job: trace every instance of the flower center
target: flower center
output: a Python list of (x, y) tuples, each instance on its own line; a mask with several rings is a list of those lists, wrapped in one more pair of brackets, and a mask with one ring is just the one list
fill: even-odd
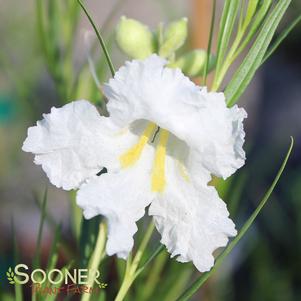
[[(159, 140), (156, 149), (153, 168), (151, 178), (151, 187), (152, 191), (157, 192), (163, 192), (166, 184), (165, 170), (166, 152), (166, 148), (169, 136), (169, 132), (161, 128), (159, 132)], [(140, 157), (145, 146), (152, 138), (156, 134), (157, 125), (150, 122), (142, 134), (138, 142), (126, 152), (120, 156), (120, 162), (122, 167), (125, 168), (129, 167), (133, 165), (137, 162)]]

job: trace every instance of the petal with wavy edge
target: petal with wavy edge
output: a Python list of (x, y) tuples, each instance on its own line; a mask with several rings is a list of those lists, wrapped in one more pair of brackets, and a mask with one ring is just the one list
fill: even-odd
[(230, 218), (225, 204), (219, 197), (215, 189), (205, 184), (201, 187), (198, 185), (197, 189), (191, 182), (185, 181), (179, 173), (177, 165), (173, 159), (168, 158), (167, 163), (168, 168), (167, 177), (168, 181), (165, 191), (157, 196), (150, 206), (149, 214), (154, 216), (156, 227), (161, 234), (161, 242), (166, 246), (172, 257), (177, 255), (177, 261), (184, 262), (192, 261), (193, 263), (200, 272), (204, 272), (210, 270), (214, 263), (214, 258), (212, 254), (217, 248), (226, 246), (228, 242), (228, 237), (236, 235), (235, 225)]
[(150, 190), (150, 176), (153, 159), (153, 148), (147, 145), (144, 150), (141, 157), (137, 163), (131, 167), (122, 169), (117, 173), (107, 173), (95, 178), (89, 180), (87, 184), (83, 184), (79, 190), (77, 196), (77, 203), (84, 211), (85, 218), (91, 218), (97, 215), (104, 215), (108, 221), (108, 239), (106, 249), (108, 255), (116, 254), (120, 257), (126, 259), (134, 244), (133, 236), (137, 230), (136, 222), (145, 214), (145, 207), (149, 205), (153, 198), (153, 194)]
[(207, 92), (206, 88), (198, 87), (192, 82), (178, 69), (165, 68), (166, 61), (156, 55), (151, 55), (147, 60), (127, 62), (104, 87), (104, 91), (109, 101), (107, 106), (110, 113), (110, 117), (118, 125), (123, 126), (139, 119), (149, 120), (172, 133), (180, 139), (186, 142), (189, 147), (194, 149), (194, 158), (198, 161), (213, 174), (220, 177), (227, 178), (245, 163), (245, 154), (242, 148), (244, 141), (243, 119), (247, 116), (246, 112), (236, 106), (227, 109), (224, 93)]
[(159, 125), (163, 120), (173, 118), (174, 111), (172, 111), (172, 106), (180, 102), (185, 101), (189, 102), (190, 94), (192, 95), (199, 91), (198, 87), (186, 77), (183, 74), (179, 69), (163, 68), (167, 61), (156, 55), (153, 55), (144, 60), (135, 60), (128, 62), (116, 72), (114, 78), (110, 79), (109, 83), (104, 85), (104, 92), (108, 99), (107, 107), (111, 117), (119, 126), (123, 126), (136, 120), (143, 119), (151, 121)]
[(245, 110), (236, 106), (236, 105), (231, 108), (227, 108), (224, 95), (223, 93), (213, 93), (203, 89), (201, 92), (203, 105), (203, 109), (199, 113), (199, 130), (196, 129), (191, 131), (191, 136), (187, 139), (187, 143), (191, 146), (192, 150), (191, 155), (191, 166), (200, 164), (210, 171), (212, 174), (225, 179), (231, 175), (239, 168), (243, 166), (245, 162), (245, 153), (243, 149), (245, 134), (243, 126), (243, 121), (247, 116)]
[(37, 125), (28, 129), (28, 135), (23, 145), (22, 150), (35, 154), (35, 163), (42, 166), (49, 178), (51, 183), (66, 190), (78, 188), (86, 179), (97, 174), (103, 167), (112, 168), (118, 163), (117, 156), (131, 145), (138, 138), (131, 134), (129, 130), (121, 132), (120, 128), (113, 124), (109, 118), (100, 116), (95, 106), (84, 100), (79, 100), (68, 104), (60, 108), (52, 108), (51, 113), (43, 115), (44, 119), (37, 122)]

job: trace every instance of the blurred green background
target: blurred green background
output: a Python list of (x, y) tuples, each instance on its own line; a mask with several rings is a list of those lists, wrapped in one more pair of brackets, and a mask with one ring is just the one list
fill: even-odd
[[(244, 106), (250, 115), (246, 123), (246, 137), (247, 163), (231, 180), (230, 190), (221, 192), (238, 227), (242, 224), (256, 207), (261, 197), (272, 181), (289, 144), (289, 137), (294, 135), (296, 146), (287, 168), (272, 197), (252, 228), (236, 248), (223, 266), (193, 300), (235, 300), (296, 301), (301, 299), (301, 143), (301, 26), (298, 26), (260, 71), (239, 103)], [(34, 1), (0, 0), (0, 203), (0, 295), (13, 289), (2, 279), (8, 267), (14, 263), (12, 221), (14, 225), (20, 262), (31, 262), (34, 251), (40, 216), (38, 201), (49, 181), (40, 168), (32, 163), (32, 156), (22, 152), (21, 148), (28, 126), (32, 125), (54, 106), (58, 106), (77, 98), (86, 98), (101, 105), (102, 98), (87, 67), (86, 47), (84, 43), (84, 32), (92, 29), (79, 9), (69, 10), (69, 1), (60, 1), (61, 16), (56, 14), (55, 2), (47, 1), (48, 21), (58, 25), (46, 32), (47, 41), (41, 40)], [(102, 28), (115, 65), (120, 66), (126, 58), (117, 49), (113, 36), (113, 29), (122, 14), (139, 20), (153, 28), (159, 23), (186, 16), (190, 18), (190, 46), (197, 44), (197, 35), (204, 35), (202, 28), (198, 27), (202, 14), (210, 14), (207, 1), (156, 0), (100, 1), (85, 1), (96, 21)], [(77, 252), (71, 213), (73, 209), (68, 194), (49, 185), (47, 210), (55, 222), (62, 224), (62, 235), (65, 247), (60, 259), (62, 263)], [(110, 78), (100, 48), (92, 46), (99, 78), (104, 81)], [(42, 259), (47, 256), (53, 234), (50, 220), (44, 232), (42, 243)], [(285, 24), (301, 11), (300, 1), (295, 1), (286, 16)], [(167, 265), (158, 277), (167, 277), (173, 267)], [(176, 290), (177, 282), (173, 275), (173, 282), (168, 283), (170, 290)], [(106, 276), (106, 283), (114, 283), (114, 274)], [(52, 43), (55, 47), (45, 52), (46, 43)], [(201, 5), (205, 10), (197, 15), (195, 9)], [(219, 7), (224, 1), (218, 1)]]

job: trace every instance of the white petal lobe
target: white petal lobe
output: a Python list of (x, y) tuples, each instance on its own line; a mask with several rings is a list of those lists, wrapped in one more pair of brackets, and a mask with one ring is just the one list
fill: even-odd
[(184, 262), (192, 261), (198, 270), (202, 272), (210, 270), (214, 263), (214, 258), (212, 254), (217, 248), (226, 246), (228, 241), (228, 237), (236, 235), (235, 225), (231, 220), (225, 204), (219, 197), (214, 188), (204, 185), (196, 189), (191, 183), (183, 181), (177, 170), (175, 163), (170, 158), (168, 161), (168, 183), (165, 192), (158, 196), (153, 202), (150, 207), (149, 214), (154, 216), (156, 226), (162, 237), (161, 242), (165, 245), (172, 256), (177, 256), (177, 261)]
[(91, 218), (99, 214), (105, 216), (108, 221), (108, 239), (106, 249), (108, 255), (116, 254), (120, 257), (126, 259), (134, 244), (133, 236), (137, 230), (136, 222), (145, 214), (145, 207), (149, 205), (153, 197), (150, 191), (150, 175), (153, 151), (151, 147), (146, 147), (140, 160), (132, 167), (120, 170), (118, 173), (107, 173), (92, 179), (86, 184), (82, 185), (77, 195), (77, 203), (84, 211), (85, 218)]
[(23, 145), (23, 151), (35, 153), (35, 163), (42, 166), (49, 178), (51, 183), (66, 190), (78, 188), (86, 179), (97, 174), (104, 167), (109, 167), (114, 161), (118, 162), (115, 153), (120, 153), (123, 148), (131, 142), (129, 135), (112, 137), (114, 133), (121, 130), (113, 126), (108, 118), (101, 117), (95, 107), (87, 101), (82, 100), (69, 103), (61, 108), (52, 108), (51, 113), (43, 115), (44, 119), (37, 122), (37, 125), (28, 129), (28, 135)]

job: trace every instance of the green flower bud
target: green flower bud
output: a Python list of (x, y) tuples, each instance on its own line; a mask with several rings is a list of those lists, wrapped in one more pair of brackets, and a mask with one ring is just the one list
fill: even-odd
[(167, 58), (183, 45), (187, 37), (188, 33), (187, 18), (183, 18), (181, 19), (173, 22), (169, 24), (164, 32), (164, 34), (163, 43), (161, 44), (159, 52), (160, 56)]
[[(168, 66), (175, 68), (180, 68), (183, 72), (185, 74), (188, 76), (193, 77), (202, 76), (205, 66), (207, 58), (207, 52), (204, 50), (200, 49), (196, 49), (194, 50), (189, 52), (185, 54), (178, 59), (173, 63)], [(208, 72), (212, 70), (215, 66), (216, 61), (215, 56), (211, 55), (210, 55), (208, 67)]]
[(132, 58), (139, 59), (143, 59), (147, 57), (152, 54), (155, 50), (154, 43), (154, 39), (152, 33), (148, 28), (148, 27), (141, 23), (133, 19), (130, 19), (123, 16), (120, 21), (117, 27), (116, 32), (116, 40), (118, 45), (123, 52)]

